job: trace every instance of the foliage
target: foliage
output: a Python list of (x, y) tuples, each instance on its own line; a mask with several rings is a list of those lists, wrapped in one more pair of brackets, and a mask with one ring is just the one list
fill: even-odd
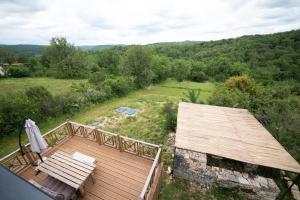
[(113, 74), (117, 74), (118, 72), (118, 67), (120, 60), (120, 54), (117, 48), (110, 48), (101, 51), (96, 54), (96, 61), (99, 67), (106, 69), (108, 73)]
[(50, 46), (47, 47), (44, 52), (43, 57), (44, 61), (44, 65), (48, 66), (48, 67), (52, 68), (54, 76), (60, 78), (82, 78), (86, 76), (86, 72), (85, 68), (86, 66), (86, 62), (84, 52), (77, 48), (73, 45), (67, 42), (66, 38), (52, 38), (50, 41)]
[(153, 81), (154, 83), (158, 83), (167, 79), (171, 74), (171, 70), (170, 61), (167, 57), (163, 56), (154, 55), (153, 57), (152, 64), (152, 70), (154, 74)]
[(36, 86), (38, 87), (33, 87), (28, 89), (25, 93), (28, 98), (28, 99), (32, 106), (38, 109), (38, 111), (35, 115), (39, 117), (41, 119), (46, 119), (51, 116), (55, 114), (54, 112), (53, 114), (53, 107), (55, 107), (55, 102), (54, 104), (53, 98), (51, 94), (46, 88), (41, 86)]
[(206, 68), (204, 63), (202, 62), (196, 61), (198, 62), (192, 62), (191, 65), (192, 65), (191, 67), (191, 71), (189, 77), (190, 80), (198, 82), (203, 82), (209, 79), (208, 78), (208, 77), (206, 73)]
[(172, 65), (172, 69), (173, 75), (176, 80), (180, 82), (188, 78), (191, 69), (190, 62), (180, 59), (173, 61)]
[(15, 58), (13, 54), (10, 49), (5, 48), (1, 48), (0, 46), (0, 63), (4, 63), (11, 64), (15, 61)]
[(189, 89), (184, 93), (184, 97), (185, 96), (187, 101), (193, 103), (199, 103), (199, 101), (200, 91), (202, 90), (198, 89)]
[(300, 145), (299, 140), (300, 136), (298, 133), (300, 126), (300, 102), (298, 96), (296, 96), (291, 92), (294, 84), (290, 82), (286, 83), (277, 83), (265, 86), (259, 85), (254, 81), (244, 76), (234, 77), (227, 80), (223, 86), (219, 86), (212, 96), (209, 100), (210, 104), (223, 106), (243, 108), (247, 109), (254, 114), (257, 119), (261, 122), (286, 149), (298, 160), (300, 160), (300, 156), (298, 150)]
[(100, 70), (93, 73), (89, 76), (89, 82), (96, 85), (101, 83), (106, 79), (107, 75), (106, 70), (102, 68), (100, 69), (98, 69)]
[(152, 54), (151, 49), (141, 46), (130, 46), (127, 51), (125, 55), (122, 60), (120, 67), (122, 72), (126, 74), (134, 77), (134, 82), (136, 87), (139, 88), (143, 88), (147, 86), (151, 83), (154, 76), (152, 69)]
[(117, 96), (123, 96), (127, 94), (134, 89), (134, 85), (133, 80), (129, 77), (113, 77), (106, 79), (103, 84), (111, 88), (113, 94)]
[(25, 95), (19, 94), (16, 96), (7, 96), (6, 98), (2, 97), (0, 99), (0, 137), (11, 134), (16, 132), (21, 128), (21, 124), (25, 117), (26, 116), (30, 116), (35, 112), (36, 108), (33, 108), (30, 104), (29, 100), (27, 99)]
[(16, 77), (14, 78), (26, 77), (30, 75), (30, 73), (29, 69), (22, 65), (15, 65), (13, 66), (9, 66), (7, 70), (7, 73), (9, 77)]
[(245, 75), (241, 76), (234, 76), (226, 80), (225, 84), (225, 88), (226, 87), (230, 89), (235, 89), (240, 91), (244, 93), (255, 94), (257, 93), (259, 89), (259, 85), (252, 79)]
[(170, 131), (174, 131), (176, 130), (177, 118), (177, 107), (174, 103), (169, 101), (164, 104), (163, 111), (164, 116), (165, 114), (166, 120), (166, 129)]

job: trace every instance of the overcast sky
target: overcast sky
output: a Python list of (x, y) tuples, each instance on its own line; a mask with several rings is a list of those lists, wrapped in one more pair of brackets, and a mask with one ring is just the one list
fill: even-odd
[(5, 44), (47, 44), (52, 36), (64, 36), (72, 43), (79, 45), (112, 44), (142, 44), (160, 42), (193, 40), (202, 41), (228, 38), (251, 34), (260, 34), (285, 31), (300, 28), (300, 0), (147, 0), (31, 0), (0, 0), (0, 43)]

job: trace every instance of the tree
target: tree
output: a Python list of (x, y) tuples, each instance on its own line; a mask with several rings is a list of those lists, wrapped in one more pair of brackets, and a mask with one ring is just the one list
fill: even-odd
[(0, 63), (5, 63), (12, 64), (15, 60), (15, 58), (12, 52), (8, 49), (4, 48), (0, 48)]
[(192, 62), (191, 67), (191, 72), (189, 78), (190, 80), (198, 82), (202, 82), (207, 80), (208, 78), (205, 72), (206, 68), (204, 63), (202, 62)]
[(120, 71), (126, 74), (134, 77), (134, 83), (137, 88), (143, 88), (151, 84), (152, 80), (154, 76), (152, 69), (152, 51), (148, 47), (138, 46), (130, 46), (127, 51), (125, 55), (122, 60), (120, 67)]
[(153, 83), (157, 83), (167, 79), (170, 75), (171, 71), (170, 61), (167, 57), (163, 56), (155, 55), (153, 57), (153, 65), (152, 69), (154, 73)]
[(67, 42), (66, 38), (61, 37), (63, 38), (52, 38), (50, 41), (50, 46), (46, 48), (43, 55), (44, 63), (49, 63), (50, 67), (54, 70), (54, 76), (58, 77), (59, 78), (82, 78), (86, 76), (86, 71), (85, 69), (86, 65), (85, 54), (81, 50), (77, 48), (73, 45)]
[(177, 59), (172, 63), (173, 67), (172, 69), (174, 78), (178, 81), (180, 81), (180, 82), (186, 79), (187, 79), (190, 74), (191, 69), (190, 62), (182, 59)]
[(119, 53), (118, 53), (116, 48), (108, 48), (110, 49), (105, 49), (97, 53), (96, 61), (99, 67), (107, 69), (108, 72), (112, 74), (117, 74), (118, 72), (118, 65), (120, 61), (120, 57)]

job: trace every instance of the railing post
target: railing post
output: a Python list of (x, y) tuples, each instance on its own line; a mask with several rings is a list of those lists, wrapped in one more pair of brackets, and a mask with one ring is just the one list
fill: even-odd
[(27, 156), (26, 157), (29, 161), (30, 164), (34, 164), (34, 160), (31, 155), (31, 153), (32, 152), (28, 151), (28, 147), (25, 147), (23, 144), (22, 147), (25, 151), (24, 153), (26, 154), (23, 156)]
[(68, 119), (67, 122), (67, 124), (66, 125), (70, 136), (71, 134), (73, 137), (74, 133), (73, 127), (71, 121), (70, 123)]
[(160, 155), (159, 156), (158, 163), (161, 163), (162, 161), (162, 150), (163, 146), (164, 145), (160, 144), (158, 149), (161, 149)]
[(102, 134), (99, 130), (95, 129), (94, 129), (97, 141), (99, 145), (102, 145)]
[(118, 143), (118, 147), (120, 151), (123, 151), (122, 140), (122, 139), (118, 134), (116, 137)]

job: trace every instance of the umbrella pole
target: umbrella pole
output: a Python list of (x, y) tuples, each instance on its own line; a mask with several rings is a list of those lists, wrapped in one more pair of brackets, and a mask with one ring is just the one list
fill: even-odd
[(44, 162), (40, 154), (41, 153), (37, 153), (38, 156), (42, 163)]

